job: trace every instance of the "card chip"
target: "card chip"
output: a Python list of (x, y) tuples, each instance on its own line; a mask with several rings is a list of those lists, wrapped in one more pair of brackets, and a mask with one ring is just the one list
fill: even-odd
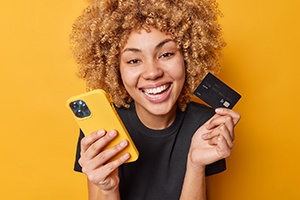
[(227, 108), (230, 106), (230, 103), (226, 101), (222, 104)]

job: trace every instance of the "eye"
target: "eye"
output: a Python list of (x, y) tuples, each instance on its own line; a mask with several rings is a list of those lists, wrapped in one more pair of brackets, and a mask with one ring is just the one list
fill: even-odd
[(164, 53), (159, 57), (162, 58), (166, 58), (170, 57), (174, 55), (174, 53), (168, 52)]
[(130, 60), (126, 63), (129, 64), (136, 64), (140, 61), (137, 59), (133, 59), (131, 60)]

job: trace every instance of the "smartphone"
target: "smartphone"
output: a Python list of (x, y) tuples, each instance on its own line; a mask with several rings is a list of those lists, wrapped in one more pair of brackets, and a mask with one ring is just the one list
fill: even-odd
[(77, 96), (72, 97), (67, 100), (67, 106), (72, 113), (78, 125), (85, 135), (95, 132), (95, 131), (103, 129), (107, 131), (114, 129), (118, 131), (118, 136), (114, 140), (109, 143), (105, 149), (110, 148), (116, 145), (122, 141), (122, 140), (127, 139), (129, 144), (126, 148), (111, 159), (110, 162), (116, 159), (126, 152), (130, 153), (131, 156), (127, 162), (132, 162), (138, 159), (139, 153), (124, 125), (115, 109), (113, 104), (108, 97), (105, 91), (101, 89), (97, 89), (82, 94)]

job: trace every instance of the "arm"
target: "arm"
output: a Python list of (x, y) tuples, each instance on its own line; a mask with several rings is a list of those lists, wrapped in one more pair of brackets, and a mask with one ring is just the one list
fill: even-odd
[(189, 161), (187, 164), (187, 168), (181, 195), (180, 200), (206, 200), (206, 189), (205, 170), (205, 166), (201, 168), (197, 167), (190, 166)]
[(91, 182), (88, 179), (88, 200), (120, 200), (120, 197), (119, 192), (117, 187), (115, 190), (109, 192), (103, 191), (96, 185)]
[(206, 200), (206, 189), (205, 166), (215, 162), (230, 155), (233, 146), (234, 134), (234, 127), (238, 122), (240, 118), (239, 114), (231, 110), (222, 108), (220, 109), (216, 109), (216, 114), (209, 120), (197, 130), (192, 139), (191, 146), (188, 155), (186, 172), (181, 195), (180, 200)]
[(79, 163), (82, 167), (83, 173), (87, 176), (88, 180), (88, 190), (89, 200), (98, 200), (102, 199), (109, 200), (119, 200), (120, 198), (118, 186), (119, 184), (118, 167), (124, 163), (130, 158), (130, 154), (126, 153), (117, 159), (109, 162), (110, 159), (119, 152), (123, 150), (129, 143), (125, 140), (113, 147), (109, 149), (105, 150), (104, 149), (117, 135), (117, 131), (111, 131), (107, 133), (102, 130), (101, 131), (97, 131), (87, 136), (81, 140), (81, 152), (80, 156)]

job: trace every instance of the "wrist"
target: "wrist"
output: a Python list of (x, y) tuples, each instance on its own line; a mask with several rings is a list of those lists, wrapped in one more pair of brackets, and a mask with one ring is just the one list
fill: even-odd
[(99, 193), (101, 197), (100, 199), (111, 200), (119, 200), (120, 198), (119, 192), (119, 188), (117, 187), (114, 188), (109, 190), (104, 190), (100, 188), (99, 189)]
[(200, 162), (199, 161), (199, 160), (192, 159), (194, 158), (191, 154), (191, 153), (188, 154), (187, 163), (187, 168), (191, 170), (194, 170), (196, 172), (201, 172), (199, 173), (205, 172), (206, 165)]

